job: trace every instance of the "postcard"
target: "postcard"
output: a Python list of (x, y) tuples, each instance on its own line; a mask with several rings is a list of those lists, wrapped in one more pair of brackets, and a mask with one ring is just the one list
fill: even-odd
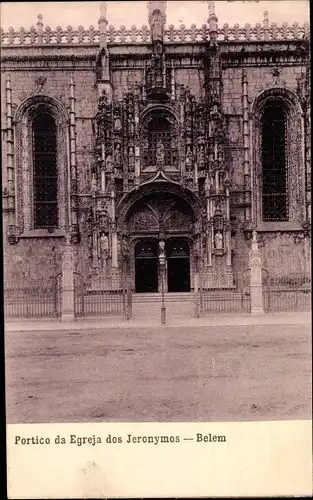
[(308, 0), (220, 1), (2, 2), (1, 7), (2, 39), (1, 55), (3, 230), (7, 452), (7, 496), (11, 499), (238, 497), (312, 496), (311, 273), (311, 141), (309, 7)]

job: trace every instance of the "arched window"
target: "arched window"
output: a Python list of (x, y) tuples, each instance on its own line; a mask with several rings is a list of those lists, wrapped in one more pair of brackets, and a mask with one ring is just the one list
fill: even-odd
[(148, 127), (149, 161), (150, 165), (157, 165), (157, 153), (159, 145), (162, 144), (164, 153), (164, 165), (172, 165), (171, 148), (171, 125), (169, 121), (165, 118), (156, 116), (149, 122)]
[(33, 155), (33, 191), (34, 229), (49, 228), (56, 228), (58, 225), (58, 183), (57, 160), (57, 141), (56, 124), (54, 119), (49, 113), (42, 111), (34, 116), (32, 124), (32, 129), (33, 139), (32, 143)]
[(264, 105), (262, 119), (262, 139), (261, 144), (262, 166), (262, 217), (263, 221), (288, 221), (288, 179), (286, 134), (287, 136), (287, 116), (286, 111), (281, 101), (276, 99), (271, 99)]

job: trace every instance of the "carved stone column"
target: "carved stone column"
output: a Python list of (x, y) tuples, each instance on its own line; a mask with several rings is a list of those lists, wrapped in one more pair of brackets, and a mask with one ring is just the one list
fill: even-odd
[(15, 194), (14, 171), (14, 140), (13, 127), (12, 104), (12, 93), (10, 75), (8, 75), (6, 83), (6, 114), (7, 128), (6, 132), (7, 152), (7, 185), (4, 193), (4, 209), (8, 214), (8, 218), (7, 237), (10, 244), (15, 244), (18, 240), (15, 216)]
[(258, 248), (257, 237), (256, 231), (253, 231), (252, 245), (249, 254), (250, 280), (250, 286), (251, 308), (251, 314), (264, 314), (263, 301), (262, 273), (262, 268), (261, 253)]
[(247, 74), (246, 69), (242, 69), (242, 96), (243, 118), (243, 134), (244, 156), (244, 188), (245, 204), (244, 213), (245, 221), (251, 221), (251, 202), (250, 189), (251, 183), (250, 162), (249, 158), (250, 152), (250, 126), (249, 119), (248, 96), (248, 89)]
[(75, 86), (73, 79), (71, 77), (70, 86), (70, 123), (69, 127), (70, 145), (70, 189), (71, 211), (70, 215), (71, 237), (73, 243), (79, 243), (80, 239), (79, 233), (78, 218), (78, 202), (77, 191), (78, 187), (77, 170), (76, 142), (76, 118), (75, 101), (76, 101), (74, 92)]
[(66, 240), (64, 251), (62, 257), (62, 302), (61, 317), (62, 321), (73, 321), (75, 316), (74, 311), (74, 261), (73, 248), (70, 242), (70, 237), (71, 236), (67, 235)]

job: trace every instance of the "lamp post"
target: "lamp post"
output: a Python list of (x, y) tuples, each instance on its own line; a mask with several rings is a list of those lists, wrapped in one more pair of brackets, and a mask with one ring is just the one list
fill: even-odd
[(161, 320), (161, 324), (166, 324), (166, 309), (165, 305), (164, 288), (164, 282), (165, 264), (166, 260), (165, 253), (164, 248), (165, 250), (165, 244), (164, 240), (160, 240), (159, 245), (159, 262), (161, 270)]

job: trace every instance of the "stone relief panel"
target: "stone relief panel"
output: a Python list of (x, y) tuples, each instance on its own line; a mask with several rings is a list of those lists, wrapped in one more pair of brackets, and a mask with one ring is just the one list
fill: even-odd
[(140, 202), (133, 207), (128, 217), (128, 225), (130, 233), (139, 233), (164, 232), (168, 234), (177, 232), (192, 233), (193, 221), (190, 209), (183, 201), (170, 196), (165, 193), (161, 193), (158, 195), (150, 195), (147, 199)]
[(132, 217), (130, 221), (130, 232), (144, 232), (159, 231), (159, 224), (157, 219), (155, 215), (149, 207), (145, 207), (139, 212), (135, 212)]
[(178, 230), (183, 231), (191, 231), (192, 227), (192, 222), (191, 217), (187, 214), (181, 211), (177, 208), (173, 208), (175, 209), (170, 209), (165, 218), (164, 225), (165, 230), (170, 232), (174, 232)]

